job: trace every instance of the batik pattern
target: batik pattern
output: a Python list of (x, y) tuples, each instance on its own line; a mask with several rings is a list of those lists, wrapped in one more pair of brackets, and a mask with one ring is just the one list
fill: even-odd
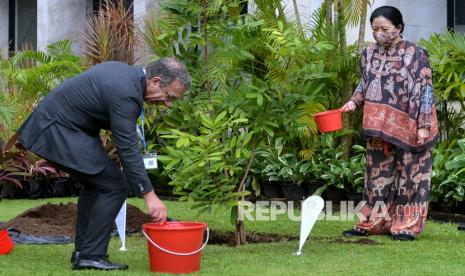
[(387, 144), (388, 154), (384, 151), (385, 141), (378, 138), (370, 138), (367, 143), (367, 161), (364, 193), (362, 202), (363, 206), (360, 211), (360, 219), (354, 229), (372, 234), (407, 234), (415, 236), (423, 231), (427, 216), (430, 182), (432, 171), (432, 157), (431, 150), (416, 152), (407, 151), (392, 144)]
[[(361, 80), (351, 99), (359, 106), (364, 105), (363, 124), (363, 132), (366, 139), (370, 137), (379, 137), (388, 142), (407, 150), (420, 151), (431, 149), (437, 139), (438, 133), (438, 124), (434, 102), (431, 73), (427, 53), (422, 49), (407, 41), (402, 40), (390, 47), (385, 47), (376, 43), (369, 46), (363, 51), (361, 59)], [(423, 144), (418, 144), (417, 132), (418, 128), (430, 128), (430, 135)]]

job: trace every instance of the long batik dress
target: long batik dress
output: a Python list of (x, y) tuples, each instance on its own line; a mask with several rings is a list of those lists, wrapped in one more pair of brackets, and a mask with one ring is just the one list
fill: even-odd
[[(431, 72), (427, 54), (424, 50), (407, 41), (403, 40), (387, 48), (376, 43), (369, 46), (362, 52), (361, 67), (361, 81), (351, 99), (359, 106), (363, 106), (363, 134), (367, 142), (367, 158), (365, 184), (360, 220), (354, 227), (355, 230), (371, 234), (408, 234), (416, 237), (424, 228), (427, 215), (430, 183), (432, 171), (432, 148), (438, 137), (438, 125), (432, 90)], [(430, 135), (425, 142), (419, 145), (417, 134), (418, 128), (430, 128)]]

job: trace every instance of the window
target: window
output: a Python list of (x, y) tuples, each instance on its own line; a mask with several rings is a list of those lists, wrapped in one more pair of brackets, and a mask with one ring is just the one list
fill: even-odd
[(26, 49), (31, 50), (35, 50), (37, 46), (37, 0), (10, 0), (9, 5), (9, 51), (12, 52)]
[(465, 0), (448, 0), (448, 28), (454, 31), (457, 32), (465, 33)]

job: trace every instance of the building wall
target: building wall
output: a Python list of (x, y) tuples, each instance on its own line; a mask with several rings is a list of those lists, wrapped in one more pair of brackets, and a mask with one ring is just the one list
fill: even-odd
[[(399, 9), (403, 14), (405, 25), (404, 38), (413, 42), (418, 42), (420, 39), (427, 38), (434, 32), (443, 32), (447, 30), (447, 0), (374, 0), (373, 6), (368, 7), (365, 34), (365, 41), (373, 42), (374, 40), (371, 32), (371, 28), (369, 18), (373, 10), (381, 6), (386, 5), (393, 6)], [(311, 17), (314, 11), (321, 7), (324, 2), (323, 0), (296, 0), (301, 20), (304, 27), (308, 26), (311, 21)], [(353, 44), (358, 40), (359, 26), (347, 28), (348, 44)], [(295, 19), (294, 5), (292, 0), (283, 0), (289, 18)], [(249, 0), (249, 12), (254, 12), (256, 8), (253, 0)]]
[[(159, 0), (134, 0), (133, 6), (134, 8), (134, 17), (135, 21), (138, 26), (143, 26), (143, 17), (151, 13), (159, 11)], [(150, 61), (151, 52), (147, 48), (143, 40), (139, 36), (139, 42), (136, 46), (135, 53), (135, 57), (137, 58), (136, 63), (138, 65), (145, 65)]]
[[(404, 34), (405, 39), (413, 42), (417, 42), (422, 39), (427, 39), (432, 34), (436, 32), (441, 33), (447, 31), (447, 0), (375, 0), (373, 6), (368, 8), (365, 35), (365, 41), (374, 41), (371, 30), (369, 18), (373, 10), (381, 6), (386, 5), (393, 6), (399, 9), (403, 15), (405, 25)], [(353, 43), (357, 41), (359, 28), (355, 27), (348, 29), (348, 42)]]
[[(92, 11), (92, 0), (37, 0), (37, 49), (43, 49), (49, 44), (62, 39), (70, 39), (73, 43), (73, 49), (78, 53), (82, 53), (82, 34), (85, 28), (89, 13)], [(391, 5), (400, 9), (403, 14), (406, 25), (404, 35), (405, 39), (417, 42), (421, 39), (429, 37), (433, 32), (444, 32), (447, 28), (447, 0), (375, 0), (373, 6), (368, 8), (365, 41), (373, 41), (369, 20), (369, 16), (374, 9), (383, 5)], [(323, 0), (297, 0), (300, 16), (304, 27), (308, 26), (311, 20), (312, 13), (322, 5)], [(8, 0), (0, 0), (0, 49), (8, 49)], [(159, 10), (159, 0), (134, 0), (134, 15), (137, 22), (141, 22), (142, 18), (149, 12)], [(358, 40), (358, 26), (348, 29), (348, 41), (350, 45)], [(140, 45), (135, 54), (140, 57), (139, 63), (146, 63), (150, 54)], [(292, 0), (284, 0), (289, 16), (295, 18), (295, 14)], [(253, 12), (254, 6), (251, 0), (248, 9)]]
[(8, 51), (9, 29), (9, 0), (0, 0), (0, 56), (2, 57), (6, 57)]
[(86, 27), (86, 22), (88, 17), (89, 5), (92, 6), (92, 0), (37, 0), (37, 49), (43, 50), (48, 45), (59, 40), (68, 39), (73, 42), (73, 49), (77, 54), (82, 53), (83, 46), (82, 43), (82, 34)]

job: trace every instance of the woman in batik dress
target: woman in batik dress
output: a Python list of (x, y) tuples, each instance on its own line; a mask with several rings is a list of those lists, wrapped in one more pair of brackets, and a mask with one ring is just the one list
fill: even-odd
[(388, 6), (375, 9), (370, 18), (373, 34), (376, 42), (363, 50), (361, 58), (361, 80), (352, 97), (341, 109), (345, 112), (353, 111), (359, 107), (363, 107), (363, 135), (367, 142), (367, 151), (365, 183), (363, 198), (359, 212), (359, 222), (350, 230), (342, 232), (346, 237), (369, 235), (378, 235), (391, 234), (395, 240), (412, 240), (423, 231), (427, 216), (429, 192), (432, 169), (432, 149), (438, 137), (438, 125), (432, 90), (431, 71), (426, 51), (412, 43), (403, 39), (402, 34), (404, 27), (402, 16), (398, 9)]

